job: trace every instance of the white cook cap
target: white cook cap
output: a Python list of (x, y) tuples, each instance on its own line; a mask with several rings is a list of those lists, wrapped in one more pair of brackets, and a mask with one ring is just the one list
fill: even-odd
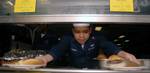
[(89, 27), (91, 25), (88, 23), (73, 23), (73, 27)]

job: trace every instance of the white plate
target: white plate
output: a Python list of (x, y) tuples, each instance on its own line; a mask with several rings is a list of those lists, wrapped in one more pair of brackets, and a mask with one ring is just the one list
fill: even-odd
[(107, 60), (104, 66), (104, 68), (110, 69), (113, 70), (127, 70), (125, 71), (132, 70), (141, 70), (150, 69), (148, 65), (147, 67), (147, 64), (149, 65), (150, 64), (146, 62), (149, 62), (150, 60), (141, 59), (137, 59), (144, 62), (144, 65), (143, 66), (135, 67), (121, 67), (123, 66), (117, 67), (118, 66), (114, 67), (111, 67), (107, 62)]
[(43, 67), (45, 65), (23, 65), (11, 64), (2, 64), (2, 66), (5, 66), (13, 68), (26, 68), (24, 69), (36, 68)]
[(104, 67), (109, 69), (116, 70), (126, 70), (124, 71), (133, 70), (144, 70), (149, 68), (144, 66), (134, 67), (114, 67), (106, 66)]

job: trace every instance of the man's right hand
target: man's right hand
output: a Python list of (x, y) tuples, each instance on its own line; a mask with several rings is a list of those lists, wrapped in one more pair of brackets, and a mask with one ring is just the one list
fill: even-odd
[(46, 55), (36, 57), (35, 59), (40, 60), (38, 61), (42, 61), (44, 66), (47, 66), (47, 63), (53, 60), (53, 58), (50, 54), (46, 54)]

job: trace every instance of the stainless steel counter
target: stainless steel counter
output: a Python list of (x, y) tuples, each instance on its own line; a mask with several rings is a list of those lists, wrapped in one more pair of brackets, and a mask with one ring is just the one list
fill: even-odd
[(12, 68), (4, 67), (0, 67), (0, 73), (128, 73), (126, 72), (131, 73), (150, 73), (150, 70), (139, 70), (125, 71), (113, 70), (109, 70), (95, 69), (60, 69), (46, 68), (31, 69), (20, 69)]
[(101, 69), (88, 69), (86, 68), (80, 69), (68, 67), (64, 67), (54, 68), (50, 67), (38, 68), (28, 68), (28, 65), (27, 67), (19, 68), (21, 67), (13, 68), (15, 67), (0, 66), (0, 73), (128, 73), (126, 72), (131, 73), (150, 73), (150, 59), (140, 59), (144, 61), (144, 66), (148, 68), (140, 68), (140, 67), (128, 70), (130, 69), (128, 68), (126, 68), (122, 70), (117, 70), (119, 69), (115, 70), (111, 70), (105, 67), (101, 67)]

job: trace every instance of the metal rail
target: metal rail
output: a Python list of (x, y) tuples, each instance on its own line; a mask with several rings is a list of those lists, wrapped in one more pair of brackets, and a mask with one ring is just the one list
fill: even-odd
[(58, 22), (56, 23), (61, 22), (91, 22), (106, 23), (150, 23), (150, 15), (117, 15), (111, 14), (113, 15), (109, 14), (111, 15), (99, 14), (73, 14), (75, 15), (71, 14), (63, 14), (65, 15), (59, 14), (61, 15), (26, 15), (10, 16), (0, 16), (0, 23), (25, 23), (23, 24), (32, 23), (53, 23)]

